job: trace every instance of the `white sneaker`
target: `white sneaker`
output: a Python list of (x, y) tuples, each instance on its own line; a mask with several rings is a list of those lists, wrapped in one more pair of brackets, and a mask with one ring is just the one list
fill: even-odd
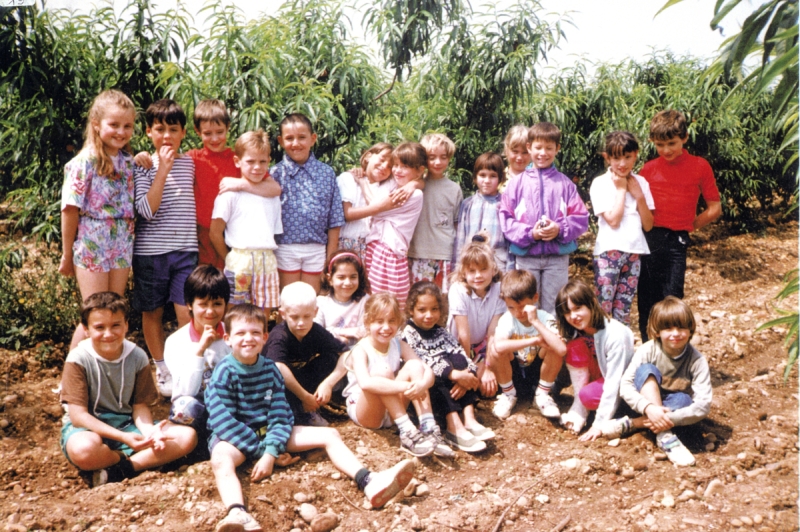
[(552, 397), (548, 394), (540, 394), (534, 396), (534, 403), (543, 416), (549, 418), (560, 418), (561, 414), (559, 409)]
[(415, 465), (413, 460), (407, 459), (401, 461), (391, 468), (380, 472), (370, 474), (369, 482), (364, 489), (364, 493), (373, 508), (381, 508), (408, 485), (413, 477)]
[(562, 426), (574, 433), (579, 434), (583, 428), (586, 422), (586, 418), (581, 417), (577, 412), (571, 410), (564, 414), (561, 414), (560, 418), (560, 422)]
[(215, 528), (215, 532), (262, 532), (263, 530), (256, 520), (247, 512), (238, 508), (235, 508), (229, 512), (227, 516), (220, 521)]
[(329, 422), (322, 417), (316, 410), (312, 412), (306, 412), (301, 416), (297, 416), (300, 418), (296, 424), (301, 425), (316, 427), (329, 427)]
[(501, 393), (495, 402), (492, 409), (494, 415), (500, 419), (503, 420), (507, 419), (511, 414), (514, 407), (517, 401), (517, 397)]
[(600, 429), (603, 436), (609, 439), (619, 438), (628, 434), (632, 431), (632, 427), (630, 418), (627, 415), (619, 419), (611, 419), (601, 424)]
[(160, 370), (158, 366), (156, 366), (156, 381), (158, 389), (161, 395), (168, 398), (172, 398), (172, 378), (171, 373), (167, 370)]
[(695, 465), (695, 459), (692, 454), (677, 437), (670, 431), (665, 431), (657, 435), (656, 440), (658, 446), (667, 456), (671, 462), (677, 466), (691, 466)]

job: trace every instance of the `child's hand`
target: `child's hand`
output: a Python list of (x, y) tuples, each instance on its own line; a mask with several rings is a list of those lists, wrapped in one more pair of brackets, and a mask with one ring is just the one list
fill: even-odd
[(627, 185), (627, 176), (620, 176), (612, 170), (611, 174), (611, 178), (616, 190), (622, 190), (626, 189)]
[(155, 425), (152, 431), (150, 432), (149, 437), (153, 442), (153, 450), (157, 452), (163, 451), (166, 447), (166, 442), (167, 438), (163, 431), (164, 427), (166, 426), (167, 420), (163, 420)]
[(163, 145), (159, 150), (159, 168), (167, 171), (168, 172), (171, 170), (176, 156), (176, 152), (171, 146), (167, 145)]
[(481, 394), (485, 397), (494, 397), (497, 392), (498, 386), (496, 377), (493, 371), (486, 367), (481, 378), (481, 384), (480, 388)]
[(138, 433), (124, 433), (125, 435), (122, 440), (123, 442), (135, 452), (138, 452), (152, 447), (154, 443), (152, 438)]
[(532, 234), (534, 240), (549, 241), (554, 239), (558, 236), (560, 229), (558, 225), (553, 221), (549, 219), (538, 221), (534, 228)]
[(277, 458), (274, 465), (280, 467), (287, 467), (299, 461), (301, 457), (297, 456), (293, 457), (290, 453), (281, 453)]
[(65, 253), (62, 255), (58, 269), (59, 273), (67, 277), (71, 277), (75, 275), (74, 265), (73, 261), (73, 257), (71, 253), (68, 257)]
[(525, 313), (529, 323), (534, 324), (539, 321), (537, 309), (536, 305), (527, 305), (522, 309)]
[(365, 173), (362, 168), (358, 167), (359, 168), (354, 168), (348, 171), (353, 176), (356, 181), (357, 185), (360, 179), (366, 178), (366, 177)]
[(247, 184), (247, 180), (235, 177), (225, 177), (220, 181), (219, 192), (217, 193), (221, 194), (225, 192), (238, 192), (244, 190)]
[(632, 196), (637, 201), (644, 196), (643, 192), (637, 180), (631, 175), (626, 179), (626, 184), (627, 190)]
[(458, 400), (464, 396), (468, 390), (467, 388), (456, 382), (453, 385), (450, 390), (451, 399)]
[(215, 329), (215, 328), (208, 324), (204, 325), (204, 330), (199, 342), (200, 349), (198, 351), (198, 356), (203, 356), (203, 352), (211, 346), (211, 344), (220, 338)]
[(479, 379), (466, 369), (462, 370), (452, 370), (450, 374), (450, 380), (451, 380), (465, 389), (470, 390), (477, 389), (480, 384)]
[(268, 453), (265, 453), (256, 463), (253, 467), (251, 474), (251, 480), (256, 482), (268, 477), (271, 476), (276, 459), (277, 458)]
[(645, 408), (645, 415), (647, 416), (648, 420), (644, 422), (644, 425), (655, 433), (659, 433), (672, 428), (674, 424), (666, 414), (671, 411), (667, 407), (651, 404)]
[(411, 196), (415, 190), (415, 186), (413, 182), (407, 184), (392, 191), (389, 195), (393, 205), (398, 206), (402, 206)]
[(330, 401), (332, 393), (332, 387), (329, 383), (323, 382), (318, 387), (314, 395), (316, 402), (317, 406), (320, 406), (326, 404)]
[(302, 399), (301, 397), (301, 401), (305, 412), (313, 412), (317, 410), (319, 406), (316, 396), (308, 393), (306, 393)]
[(416, 381), (408, 382), (408, 386), (404, 394), (404, 396), (411, 400), (416, 400), (424, 398), (427, 393), (427, 388), (424, 387), (421, 382)]
[(584, 434), (579, 437), (579, 441), (593, 441), (603, 434), (599, 428), (592, 427)]
[(153, 167), (153, 163), (151, 155), (147, 152), (140, 152), (135, 155), (134, 159), (134, 163), (139, 166), (145, 169), (149, 169)]

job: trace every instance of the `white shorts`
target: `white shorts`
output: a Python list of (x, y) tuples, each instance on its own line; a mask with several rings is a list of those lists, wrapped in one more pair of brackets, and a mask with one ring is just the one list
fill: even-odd
[(323, 244), (312, 243), (310, 244), (282, 244), (274, 251), (277, 261), (277, 267), (280, 272), (285, 273), (321, 274), (324, 270), (326, 255), (326, 246)]
[[(351, 420), (360, 427), (363, 427), (357, 417), (357, 403), (362, 394), (359, 392), (354, 392), (346, 398), (347, 413)], [(380, 427), (376, 427), (379, 429), (391, 428), (394, 424), (388, 412), (386, 410)]]

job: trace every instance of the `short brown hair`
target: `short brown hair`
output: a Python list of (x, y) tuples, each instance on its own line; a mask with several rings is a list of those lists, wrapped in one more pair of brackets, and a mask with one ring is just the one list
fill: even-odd
[(607, 134), (605, 138), (605, 144), (604, 153), (610, 157), (620, 157), (628, 153), (639, 152), (639, 144), (635, 136), (631, 133), (627, 131), (614, 131)]
[(268, 134), (261, 129), (254, 131), (250, 131), (243, 134), (236, 140), (234, 147), (235, 156), (242, 158), (247, 150), (254, 150), (260, 153), (265, 153), (269, 156), (271, 152)]
[(366, 327), (386, 312), (390, 312), (397, 322), (398, 326), (402, 325), (403, 321), (403, 314), (399, 304), (395, 296), (389, 293), (384, 292), (370, 296), (366, 302), (364, 307), (363, 322)]
[(696, 330), (696, 322), (692, 311), (688, 304), (682, 300), (674, 296), (668, 296), (653, 306), (648, 320), (647, 333), (650, 339), (657, 339), (661, 331), (675, 327), (689, 329), (691, 340)]
[(590, 327), (599, 331), (604, 329), (607, 316), (597, 299), (594, 288), (582, 279), (571, 279), (559, 290), (555, 302), (555, 310), (559, 335), (568, 340), (574, 337), (577, 332), (575, 328), (567, 322), (566, 317), (569, 312), (568, 301), (576, 307), (586, 306), (590, 311)]
[(561, 132), (557, 126), (549, 122), (540, 122), (533, 125), (528, 131), (528, 143), (532, 143), (536, 141), (553, 142), (557, 145), (560, 145), (561, 137)]
[(203, 121), (219, 124), (229, 128), (231, 119), (227, 109), (222, 101), (218, 99), (205, 99), (198, 103), (194, 110), (193, 117), (193, 124), (195, 129), (199, 131)]
[(168, 125), (180, 125), (182, 129), (185, 129), (186, 123), (186, 116), (183, 110), (178, 103), (170, 99), (160, 99), (150, 104), (145, 112), (145, 118), (147, 127), (152, 127), (156, 122)]
[(444, 147), (446, 155), (451, 160), (455, 154), (456, 147), (453, 141), (443, 134), (439, 133), (434, 133), (423, 136), (420, 142), (427, 152), (437, 147)]
[(292, 113), (285, 116), (280, 123), (279, 128), (279, 134), (282, 135), (284, 126), (291, 124), (300, 124), (306, 126), (309, 130), (312, 135), (315, 133), (313, 125), (310, 119), (305, 115), (301, 113)]
[(496, 172), (499, 179), (498, 183), (503, 183), (505, 180), (505, 166), (501, 156), (493, 152), (485, 152), (476, 159), (473, 170), (473, 180), (477, 180), (477, 175), (480, 170), (490, 170)]
[(239, 320), (252, 323), (259, 322), (263, 328), (263, 332), (267, 333), (268, 325), (267, 319), (262, 309), (252, 304), (244, 303), (235, 305), (229, 308), (225, 315), (224, 320), (225, 330), (228, 334), (232, 330), (231, 325), (234, 320)]
[(392, 144), (384, 142), (381, 142), (374, 145), (368, 149), (361, 155), (360, 162), (361, 168), (366, 171), (370, 159), (373, 155), (377, 155), (385, 151), (388, 151), (392, 152), (394, 148)]
[(394, 164), (398, 162), (406, 166), (416, 168), (423, 167), (427, 168), (427, 153), (425, 149), (421, 144), (413, 142), (404, 142), (395, 148), (392, 154), (392, 163)]
[(681, 112), (674, 110), (665, 110), (656, 114), (651, 121), (650, 128), (650, 140), (668, 141), (676, 137), (683, 139), (687, 137), (688, 133), (688, 129), (685, 116)]
[(82, 304), (81, 309), (81, 322), (84, 327), (88, 327), (90, 315), (92, 311), (99, 310), (108, 310), (113, 314), (120, 312), (124, 315), (126, 322), (129, 309), (127, 300), (122, 296), (114, 292), (107, 291), (105, 292), (98, 292), (87, 297)]
[(533, 298), (538, 294), (538, 290), (536, 278), (531, 272), (524, 270), (513, 270), (506, 273), (501, 280), (500, 298), (505, 299), (510, 299), (516, 302), (520, 302), (524, 299)]

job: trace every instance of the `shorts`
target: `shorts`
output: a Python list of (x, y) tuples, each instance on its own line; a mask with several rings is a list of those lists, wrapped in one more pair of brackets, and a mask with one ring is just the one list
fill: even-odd
[(133, 220), (121, 218), (99, 219), (81, 216), (73, 248), (73, 262), (75, 266), (93, 273), (104, 273), (116, 269), (123, 269), (131, 267), (133, 255), (134, 227)]
[(198, 252), (172, 251), (167, 253), (158, 255), (133, 255), (133, 266), (134, 286), (132, 300), (132, 305), (135, 310), (142, 312), (152, 311), (164, 306), (169, 302), (179, 305), (185, 305), (184, 296), (184, 286), (186, 279), (197, 265)]
[(230, 304), (251, 303), (263, 309), (278, 307), (280, 290), (277, 263), (274, 253), (269, 249), (232, 249), (226, 257), (224, 273), (230, 286), (231, 292)]
[[(135, 425), (131, 414), (107, 413), (101, 413), (96, 415), (97, 418), (107, 424), (123, 432), (141, 434), (139, 430)], [(68, 439), (75, 434), (90, 430), (82, 427), (76, 427), (69, 421), (65, 421), (62, 427), (60, 443), (62, 452), (67, 459), (73, 465), (67, 453), (66, 447)], [(115, 440), (104, 438), (102, 440), (111, 450), (121, 452), (128, 456), (132, 455), (134, 451), (125, 443)]]
[(373, 294), (385, 292), (395, 295), (400, 305), (401, 310), (404, 309), (410, 286), (408, 262), (406, 256), (396, 254), (386, 245), (378, 241), (368, 243), (364, 258), (364, 263), (371, 289)]
[(349, 250), (355, 252), (363, 262), (363, 260), (366, 250), (366, 246), (365, 237), (361, 237), (357, 238), (339, 238), (339, 248)]
[[(208, 448), (209, 456), (213, 451), (214, 447), (220, 442), (225, 441), (218, 437), (217, 434), (212, 432), (208, 438)], [(265, 451), (262, 447), (252, 455), (248, 455), (241, 450), (241, 449), (236, 448), (241, 452), (249, 459), (256, 460), (261, 458)], [(254, 430), (259, 439), (263, 439), (266, 435), (268, 429), (267, 425)]]
[[(347, 413), (353, 423), (362, 428), (367, 428), (360, 424), (357, 418), (357, 403), (362, 394), (359, 392), (354, 392), (346, 398), (346, 405)], [(389, 414), (386, 410), (380, 426), (376, 429), (387, 429), (392, 427), (394, 423)]]
[(408, 263), (411, 280), (411, 284), (421, 281), (430, 281), (435, 283), (441, 290), (444, 295), (449, 291), (449, 278), (452, 271), (452, 261), (448, 260), (440, 260), (413, 258), (409, 258)]
[(210, 229), (199, 225), (197, 225), (198, 250), (198, 264), (209, 264), (214, 266), (222, 272), (226, 262), (218, 255), (210, 239)]
[(309, 244), (285, 244), (279, 245), (277, 250), (274, 251), (277, 261), (277, 267), (279, 272), (286, 273), (321, 274), (324, 270), (327, 250), (324, 244), (311, 243)]

